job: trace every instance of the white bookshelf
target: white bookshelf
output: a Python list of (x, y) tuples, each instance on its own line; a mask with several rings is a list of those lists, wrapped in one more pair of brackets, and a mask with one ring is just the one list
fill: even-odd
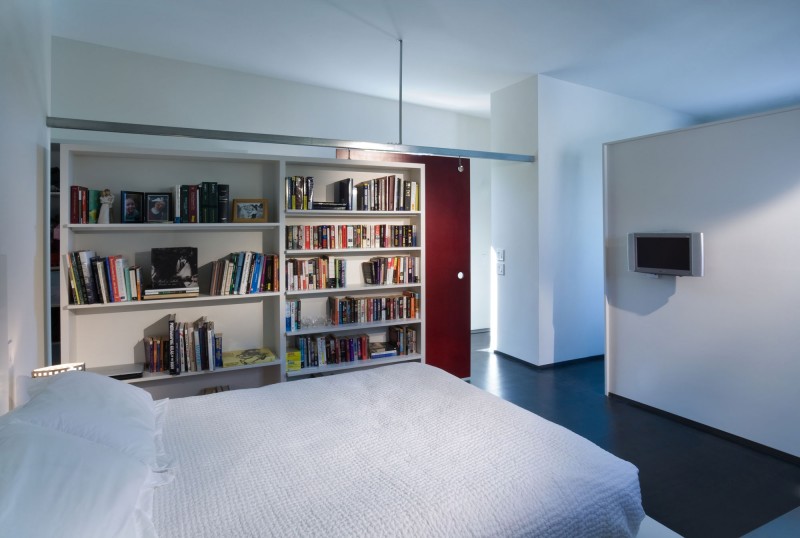
[[(327, 256), (343, 260), (347, 263), (345, 288), (285, 290), (283, 302), (300, 300), (302, 304), (302, 318), (310, 320), (311, 324), (283, 331), (287, 348), (297, 348), (297, 337), (332, 335), (336, 337), (366, 334), (371, 342), (387, 340), (387, 329), (392, 327), (411, 326), (418, 332), (418, 353), (387, 358), (354, 361), (315, 366), (287, 372), (287, 377), (324, 374), (384, 364), (424, 359), (424, 211), (376, 211), (308, 210), (286, 209), (283, 218), (284, 226), (355, 225), (415, 226), (417, 230), (417, 246), (405, 246), (358, 248), (296, 249), (284, 248), (284, 259), (304, 259)], [(345, 178), (353, 178), (355, 184), (379, 177), (390, 175), (418, 182), (420, 189), (420, 207), (424, 209), (424, 166), (416, 164), (338, 160), (333, 162), (291, 161), (286, 164), (286, 176), (314, 176), (314, 200), (333, 201), (331, 185)], [(329, 297), (349, 297), (360, 298), (403, 294), (403, 290), (418, 293), (422, 298), (419, 318), (332, 325), (318, 323), (329, 320), (327, 305)], [(371, 285), (364, 282), (360, 263), (374, 257), (407, 255), (419, 258), (419, 282), (399, 284)], [(288, 246), (284, 232), (284, 247)]]
[[(359, 361), (364, 364), (332, 365), (289, 374), (284, 360), (287, 347), (293, 347), (298, 334), (349, 334), (356, 329), (376, 340), (384, 340), (388, 326), (414, 323), (418, 331), (418, 354), (391, 360), (424, 360), (424, 277), (419, 283), (379, 286), (364, 284), (359, 264), (373, 256), (410, 254), (424, 259), (424, 212), (303, 211), (286, 209), (284, 177), (298, 175), (315, 177), (314, 200), (326, 200), (328, 185), (349, 176), (357, 181), (392, 174), (410, 177), (424, 186), (424, 167), (420, 165), (322, 159), (304, 159), (234, 153), (197, 152), (63, 144), (61, 148), (61, 203), (60, 282), (61, 362), (85, 362), (88, 368), (145, 361), (143, 337), (167, 334), (167, 316), (174, 313), (178, 322), (191, 322), (203, 316), (215, 322), (216, 332), (222, 332), (224, 350), (268, 347), (274, 351), (279, 360), (253, 368), (224, 369), (174, 376), (154, 374), (133, 382), (148, 388), (157, 385), (159, 396), (170, 396), (170, 386), (176, 386), (175, 395), (186, 395), (190, 376), (196, 383), (215, 384), (216, 375), (232, 387), (249, 386), (286, 380), (298, 375), (318, 374), (380, 364), (380, 361)], [(70, 296), (64, 258), (70, 251), (93, 250), (100, 256), (121, 255), (143, 269), (148, 283), (150, 249), (156, 247), (197, 247), (200, 278), (200, 297), (81, 305), (67, 304)], [(230, 184), (230, 200), (260, 198), (267, 199), (268, 223), (120, 224), (120, 191), (173, 192), (176, 184), (199, 184), (205, 180)], [(362, 327), (348, 325), (304, 328), (300, 332), (285, 331), (286, 300), (301, 300), (312, 311), (332, 295), (370, 296), (379, 293), (399, 293), (409, 289), (422, 296), (420, 319), (377, 323)], [(412, 224), (418, 227), (418, 246), (404, 248), (316, 250), (286, 250), (286, 226), (291, 225), (313, 225), (325, 223), (349, 224), (353, 223)], [(278, 255), (281, 281), (279, 291), (244, 295), (208, 296), (208, 268), (211, 262), (237, 251), (252, 251)], [(286, 260), (291, 257), (312, 257), (321, 255), (336, 256), (348, 261), (347, 288), (286, 292), (284, 277)], [(109, 188), (115, 197), (110, 224), (70, 224), (70, 188), (73, 184), (99, 190)]]

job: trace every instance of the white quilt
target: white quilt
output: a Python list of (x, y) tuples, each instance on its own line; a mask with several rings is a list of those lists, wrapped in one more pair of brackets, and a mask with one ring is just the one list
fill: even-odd
[(643, 518), (637, 468), (569, 431), (433, 367), (412, 362), (345, 374), (170, 401), (164, 432), (164, 446), (178, 464), (176, 480), (155, 490), (154, 523), (161, 537), (308, 537), (406, 536), (410, 537), (521, 536), (606, 537), (635, 535)]

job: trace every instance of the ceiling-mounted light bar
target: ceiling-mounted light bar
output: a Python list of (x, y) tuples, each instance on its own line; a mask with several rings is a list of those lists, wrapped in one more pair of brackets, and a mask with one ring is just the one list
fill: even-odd
[(163, 136), (278, 144), (367, 150), (413, 154), (524, 162), (535, 163), (535, 157), (530, 155), (432, 147), (397, 144), (385, 144), (334, 139), (253, 133), (151, 125), (51, 117), (46, 118), (46, 127), (63, 129)]

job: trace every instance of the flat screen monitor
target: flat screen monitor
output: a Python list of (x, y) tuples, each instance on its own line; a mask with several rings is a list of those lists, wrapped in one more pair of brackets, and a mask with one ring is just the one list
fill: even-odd
[(660, 275), (689, 276), (703, 276), (703, 234), (698, 232), (661, 232), (659, 233), (630, 233), (628, 237), (628, 247), (629, 267), (630, 271)]

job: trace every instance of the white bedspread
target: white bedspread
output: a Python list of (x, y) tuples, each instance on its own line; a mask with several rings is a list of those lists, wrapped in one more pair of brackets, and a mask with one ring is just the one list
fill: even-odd
[(341, 537), (406, 536), (410, 537), (517, 536), (611, 537), (635, 535), (643, 518), (637, 469), (572, 432), (464, 382), (436, 368), (413, 362), (351, 373), (170, 401), (164, 432), (165, 447), (179, 465), (175, 481), (156, 490), (154, 521), (160, 537), (310, 536)]

